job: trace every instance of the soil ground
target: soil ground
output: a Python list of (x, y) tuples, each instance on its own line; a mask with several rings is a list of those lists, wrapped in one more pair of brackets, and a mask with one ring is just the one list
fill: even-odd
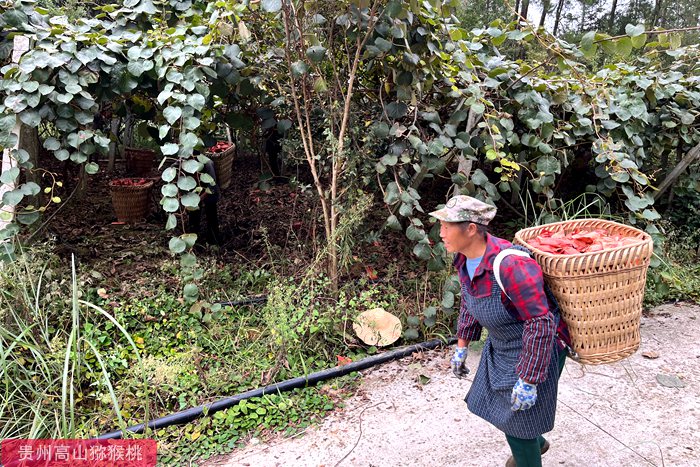
[[(557, 416), (554, 430), (546, 436), (553, 446), (543, 458), (543, 466), (700, 466), (700, 397), (700, 306), (687, 304), (672, 304), (658, 307), (645, 314), (641, 323), (642, 343), (638, 352), (623, 361), (599, 366), (582, 366), (568, 359), (560, 383)], [(202, 467), (270, 466), (503, 466), (510, 453), (502, 433), (469, 412), (463, 399), (472, 381), (453, 378), (449, 368), (449, 348), (421, 354), (367, 370), (358, 391), (347, 400), (344, 407), (298, 437), (269, 439), (265, 443), (253, 438), (246, 447), (227, 456), (206, 462)], [(478, 365), (480, 353), (471, 351), (468, 361), (473, 373)]]

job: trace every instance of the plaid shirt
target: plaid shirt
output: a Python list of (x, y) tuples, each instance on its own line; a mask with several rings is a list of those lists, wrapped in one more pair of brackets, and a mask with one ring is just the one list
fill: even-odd
[[(514, 318), (524, 322), (523, 347), (516, 370), (520, 378), (528, 382), (538, 384), (546, 379), (548, 366), (551, 358), (552, 341), (558, 336), (557, 343), (563, 349), (562, 341), (570, 345), (569, 333), (563, 320), (559, 320), (559, 326), (555, 330), (554, 317), (551, 311), (555, 309), (554, 304), (549, 301), (544, 290), (544, 282), (541, 269), (534, 259), (509, 254), (501, 263), (500, 274), (503, 285), (511, 299), (501, 292), (501, 299), (506, 309)], [(454, 262), (461, 283), (474, 298), (488, 297), (492, 292), (493, 282), (491, 274), (495, 257), (502, 250), (513, 246), (509, 241), (487, 234), (487, 244), (485, 253), (471, 281), (466, 269), (466, 257), (460, 253), (455, 254)], [(457, 337), (469, 341), (479, 340), (482, 330), (481, 326), (465, 307), (463, 299), (459, 319)]]

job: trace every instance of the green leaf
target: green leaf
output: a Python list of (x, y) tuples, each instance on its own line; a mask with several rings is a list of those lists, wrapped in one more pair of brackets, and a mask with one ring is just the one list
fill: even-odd
[[(183, 119), (183, 127), (188, 130), (194, 130), (198, 128), (200, 126), (201, 122), (199, 118), (195, 117), (187, 117)], [(164, 135), (160, 137), (163, 138)]]
[(37, 221), (41, 217), (41, 213), (37, 211), (33, 211), (31, 212), (23, 212), (17, 213), (17, 219), (19, 223), (26, 225), (30, 225)]
[(426, 238), (426, 234), (424, 230), (414, 225), (410, 225), (406, 231), (406, 235), (409, 240), (416, 242), (418, 242)]
[(194, 108), (195, 110), (200, 111), (204, 106), (206, 102), (206, 101), (205, 97), (200, 94), (193, 94), (187, 97), (187, 104)]
[(41, 123), (41, 118), (36, 110), (26, 110), (19, 115), (19, 119), (26, 125), (35, 128)]
[(471, 178), (472, 183), (473, 183), (478, 186), (483, 186), (487, 184), (488, 182), (488, 178), (484, 172), (480, 169), (476, 169), (472, 175)]
[(172, 197), (168, 197), (163, 200), (163, 208), (165, 212), (172, 213), (177, 212), (180, 206), (180, 204), (177, 198)]
[(17, 167), (12, 167), (12, 168), (5, 170), (0, 177), (0, 181), (4, 184), (13, 184), (18, 178), (21, 170)]
[(582, 49), (586, 49), (590, 48), (593, 44), (596, 35), (596, 31), (589, 31), (589, 32), (583, 35), (580, 42), (580, 46)]
[(455, 294), (450, 291), (445, 291), (443, 294), (441, 305), (444, 308), (451, 308), (454, 306), (455, 302)]
[(99, 165), (94, 162), (90, 162), (85, 165), (85, 169), (86, 173), (92, 175), (96, 174), (99, 170)]
[(135, 77), (139, 77), (143, 74), (144, 70), (144, 68), (142, 63), (139, 59), (139, 61), (130, 61), (127, 65), (127, 69), (131, 75)]
[(625, 183), (629, 181), (630, 177), (629, 173), (625, 171), (621, 171), (619, 172), (615, 172), (610, 175), (612, 179), (619, 183)]
[(643, 218), (650, 221), (657, 220), (661, 218), (660, 214), (655, 210), (653, 209), (645, 209), (642, 213)]
[(9, 8), (2, 14), (2, 18), (7, 25), (15, 29), (24, 30), (28, 28), (27, 24), (29, 20), (28, 17), (20, 7), (13, 8)]
[(537, 164), (537, 171), (541, 174), (549, 175), (561, 173), (561, 163), (556, 157), (550, 156), (539, 157)]
[(16, 189), (14, 190), (8, 191), (3, 195), (2, 200), (3, 205), (16, 206), (21, 202), (24, 197), (21, 189)]
[(303, 61), (297, 61), (293, 63), (292, 62), (291, 68), (293, 76), (298, 78), (306, 74), (307, 73), (309, 68), (307, 64)]
[(182, 169), (189, 173), (195, 174), (194, 173), (198, 172), (203, 165), (198, 161), (194, 159), (189, 159), (182, 163)]
[(175, 215), (173, 214), (169, 214), (167, 219), (165, 228), (166, 230), (170, 230), (174, 229), (177, 225), (177, 219)]
[(173, 167), (169, 167), (163, 171), (162, 176), (161, 175), (162, 180), (166, 182), (170, 182), (174, 180), (177, 175), (177, 170)]
[(177, 144), (173, 143), (169, 143), (162, 146), (161, 147), (161, 153), (166, 156), (175, 154), (179, 151), (179, 147)]
[(390, 102), (386, 107), (386, 111), (389, 118), (394, 119), (399, 119), (405, 116), (408, 111), (408, 107), (405, 103), (401, 102)]
[(645, 28), (644, 24), (633, 25), (628, 23), (625, 27), (625, 33), (630, 37), (636, 37), (644, 33), (645, 29)]
[(618, 40), (616, 50), (623, 58), (628, 56), (631, 54), (633, 47), (631, 39), (629, 37), (625, 37)]
[(388, 136), (389, 134), (390, 129), (388, 125), (384, 122), (375, 122), (372, 126), (372, 130), (375, 135), (379, 138), (384, 138)]
[(182, 267), (186, 267), (187, 268), (196, 266), (197, 262), (197, 260), (196, 256), (191, 253), (185, 253), (181, 258), (180, 263)]
[[(195, 284), (191, 283), (184, 285), (183, 293), (185, 298), (190, 302), (196, 301), (199, 295), (198, 288)], [(263, 0), (264, 3), (265, 0)]]
[(186, 207), (190, 207), (193, 208), (198, 207), (200, 201), (200, 197), (197, 193), (191, 192), (190, 192), (181, 197), (181, 201), (182, 205)]
[(375, 46), (381, 51), (385, 53), (390, 51), (393, 45), (393, 43), (381, 37), (378, 37), (375, 41)]
[(41, 192), (41, 188), (36, 183), (32, 182), (27, 182), (20, 186), (20, 188), (25, 196), (34, 196), (40, 193)]
[(169, 244), (169, 248), (171, 252), (175, 254), (179, 254), (185, 251), (187, 246), (185, 242), (185, 241), (178, 237), (174, 237), (170, 239)]
[(639, 48), (643, 47), (646, 43), (647, 39), (647, 35), (645, 34), (640, 34), (642, 35), (635, 36), (631, 38), (631, 42), (634, 48)]
[(326, 48), (322, 46), (313, 46), (308, 48), (306, 52), (307, 57), (314, 63), (320, 63), (324, 59), (326, 52)]
[(181, 135), (180, 140), (181, 145), (186, 148), (193, 148), (198, 144), (199, 140), (199, 139), (196, 134), (195, 134), (191, 132), (188, 132)]
[(384, 155), (381, 159), (382, 164), (386, 166), (393, 166), (397, 164), (398, 162), (398, 156), (397, 156), (393, 154), (386, 154), (388, 155)]
[(182, 108), (174, 106), (169, 106), (164, 109), (163, 114), (164, 118), (172, 125), (176, 123), (182, 114)]
[(262, 10), (266, 12), (275, 13), (281, 10), (282, 6), (282, 4), (281, 0), (261, 0), (261, 4)]
[(401, 231), (402, 227), (397, 217), (398, 216), (392, 215), (387, 218), (386, 225), (389, 229), (397, 231)]
[(178, 178), (177, 187), (181, 190), (186, 191), (190, 191), (196, 188), (197, 184), (196, 180), (190, 176), (182, 176)]
[(167, 183), (161, 187), (161, 193), (163, 196), (170, 197), (176, 197), (178, 193), (178, 189), (176, 185), (171, 183)]
[(43, 144), (44, 148), (50, 151), (55, 151), (59, 149), (60, 149), (60, 143), (56, 138), (50, 137), (45, 140)]
[(428, 243), (419, 243), (415, 245), (413, 250), (413, 254), (417, 256), (420, 259), (427, 261), (432, 257), (432, 251)]

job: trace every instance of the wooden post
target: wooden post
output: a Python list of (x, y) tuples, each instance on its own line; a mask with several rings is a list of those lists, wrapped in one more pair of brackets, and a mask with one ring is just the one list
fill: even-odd
[[(12, 132), (16, 137), (15, 147), (3, 149), (2, 166), (0, 173), (4, 173), (18, 166), (16, 159), (12, 156), (12, 152), (22, 148), (23, 144), (22, 139), (27, 132), (22, 130), (23, 125), (17, 117), (15, 126)], [(28, 50), (30, 42), (28, 37), (23, 36), (15, 36), (13, 46), (12, 61), (17, 64), (22, 54)], [(0, 215), (0, 231), (13, 222), (15, 215), (15, 206), (2, 206), (2, 215)], [(13, 190), (17, 187), (15, 181), (0, 185), (0, 201), (5, 193)]]
[(666, 177), (658, 187), (658, 188), (654, 195), (655, 200), (659, 198), (673, 183), (694, 160), (700, 156), (700, 144), (692, 148), (686, 155)]

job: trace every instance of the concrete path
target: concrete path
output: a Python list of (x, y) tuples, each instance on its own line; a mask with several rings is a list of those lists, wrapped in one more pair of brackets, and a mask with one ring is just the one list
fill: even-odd
[[(547, 435), (553, 448), (543, 457), (543, 466), (631, 466), (700, 466), (700, 306), (684, 304), (662, 306), (645, 315), (642, 321), (642, 346), (636, 354), (621, 362), (599, 366), (582, 366), (568, 359), (559, 387), (559, 404), (555, 429)], [(206, 467), (253, 466), (503, 466), (510, 453), (502, 433), (469, 412), (463, 400), (471, 382), (453, 378), (449, 369), (450, 351), (440, 349), (367, 370), (361, 386), (344, 407), (301, 436), (292, 439), (276, 438), (267, 443), (250, 445), (227, 456), (204, 463)], [(472, 351), (468, 360), (473, 372), (477, 368), (479, 355)]]

